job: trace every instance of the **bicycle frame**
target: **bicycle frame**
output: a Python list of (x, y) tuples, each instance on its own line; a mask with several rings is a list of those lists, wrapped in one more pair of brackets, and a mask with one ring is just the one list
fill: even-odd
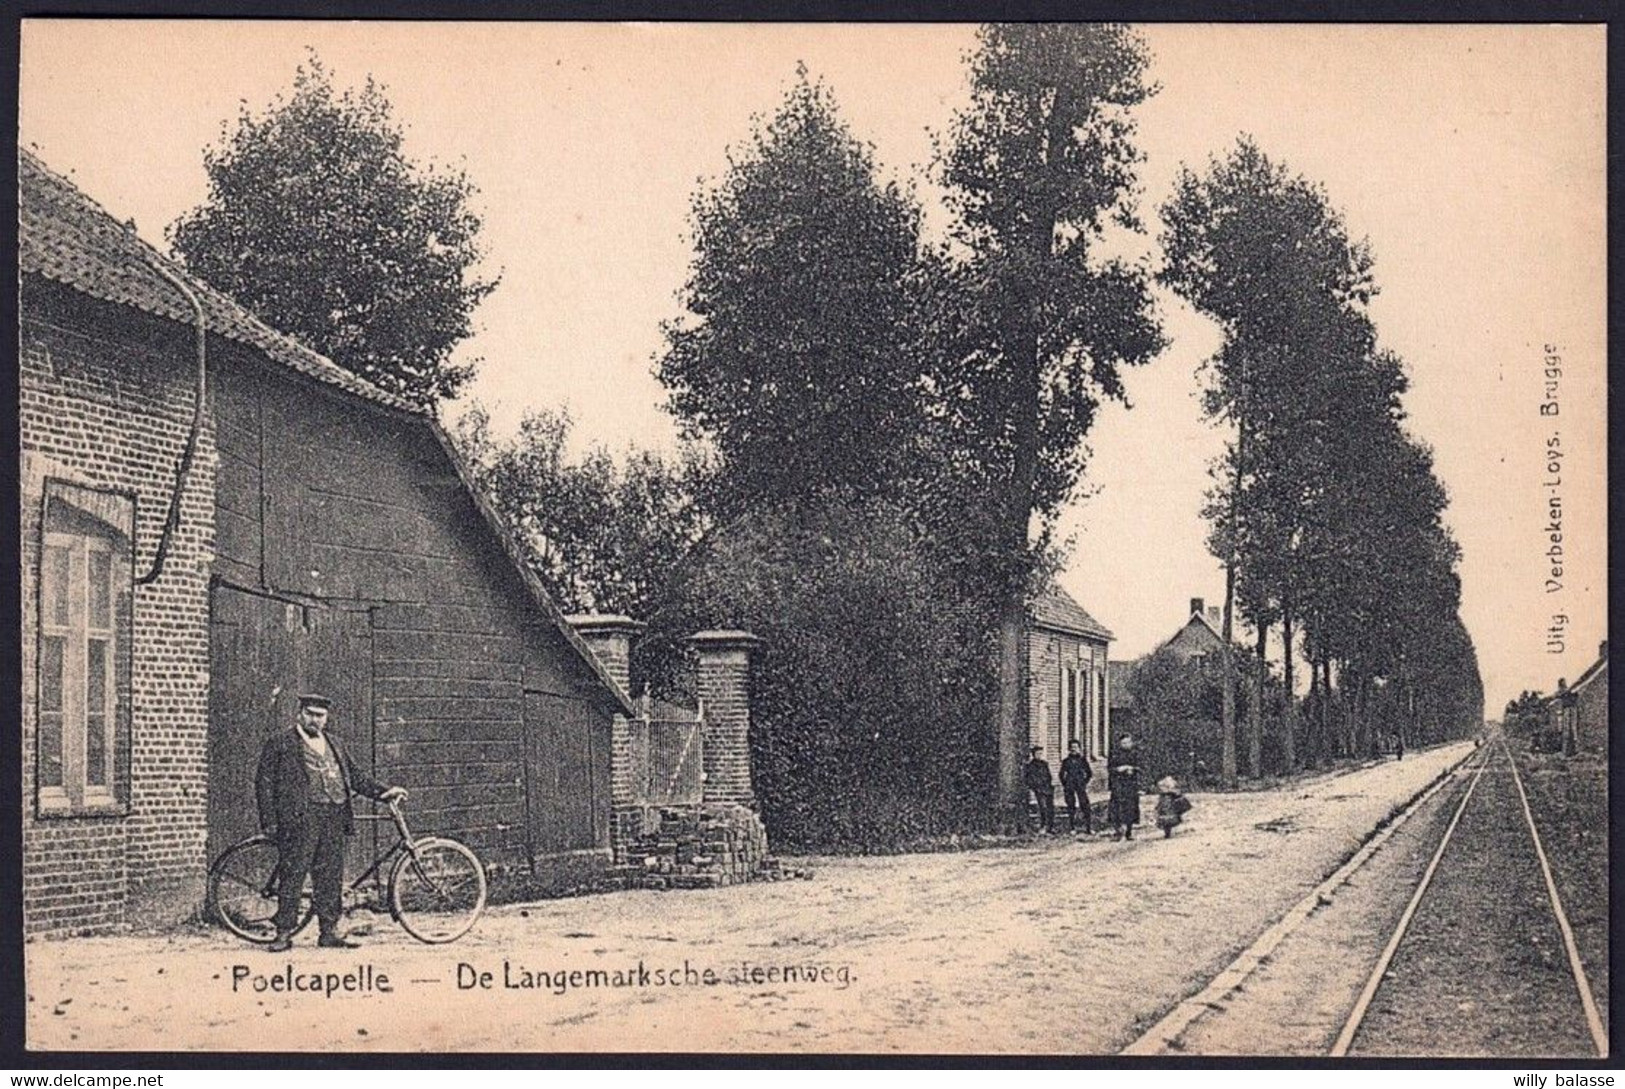
[(347, 884), (345, 892), (355, 893), (403, 854), (411, 854), (414, 858), (418, 857), (415, 842), (398, 802), (387, 802), (388, 813), (355, 814), (355, 820), (365, 822), (381, 822), (388, 820), (394, 823), (398, 838), (387, 851), (377, 854), (372, 864), (363, 873)]

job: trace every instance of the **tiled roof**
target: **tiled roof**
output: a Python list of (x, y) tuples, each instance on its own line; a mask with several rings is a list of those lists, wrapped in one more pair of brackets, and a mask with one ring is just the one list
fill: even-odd
[(167, 259), (63, 177), (53, 172), (31, 151), (19, 149), (19, 260), (21, 269), (68, 286), (99, 299), (190, 324), (195, 316), (188, 302), (148, 262), (160, 263), (196, 293), (210, 332), (258, 349), (277, 363), (376, 403), (422, 416), (423, 410), (376, 386), (263, 323), (237, 303), (186, 273), (181, 266)]
[(1571, 691), (1578, 691), (1592, 684), (1599, 677), (1606, 673), (1608, 665), (1608, 656), (1604, 653), (1584, 671), (1571, 687)]
[(410, 413), (430, 428), (481, 515), (498, 538), (533, 599), (623, 713), (634, 713), (630, 700), (567, 621), (530, 568), (511, 532), (476, 486), (472, 471), (433, 414), (377, 387), (263, 323), (231, 299), (190, 276), (116, 221), (106, 210), (24, 148), (19, 150), (19, 259), (22, 270), (55, 281), (104, 301), (125, 305), (191, 325), (196, 319), (190, 305), (148, 262), (160, 263), (194, 292), (204, 310), (209, 331), (259, 350), (271, 360), (374, 404)]
[(1084, 635), (1106, 640), (1113, 639), (1112, 633), (1100, 624), (1073, 598), (1052, 581), (1029, 601), (1028, 612), (1035, 625), (1073, 634)]

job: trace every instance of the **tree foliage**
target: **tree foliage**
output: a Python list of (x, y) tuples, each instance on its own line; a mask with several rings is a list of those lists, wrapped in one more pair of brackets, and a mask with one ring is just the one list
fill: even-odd
[[(938, 447), (958, 454), (954, 479), (992, 514), (983, 564), (1002, 584), (998, 641), (1000, 785), (1007, 803), (1025, 796), (1021, 788), (1023, 681), (1021, 650), (1026, 597), (1055, 516), (1073, 493), (1085, 469), (1087, 437), (1101, 401), (1124, 396), (1120, 368), (1146, 363), (1163, 348), (1144, 268), (1105, 255), (1108, 230), (1137, 232), (1135, 168), (1139, 161), (1133, 112), (1155, 89), (1145, 80), (1150, 52), (1137, 32), (1118, 24), (993, 24), (983, 27), (969, 60), (972, 97), (938, 150), (936, 166), (954, 217), (951, 243), (935, 263), (931, 385)], [(1041, 526), (1036, 551), (1031, 528)]]
[(920, 393), (912, 287), (918, 247), (918, 209), (908, 193), (876, 178), (871, 151), (851, 136), (827, 88), (808, 79), (804, 69), (780, 109), (733, 152), (725, 177), (698, 192), (691, 210), (695, 256), (681, 299), (688, 314), (666, 327), (667, 344), (656, 371), (670, 392), (670, 406), (688, 435), (707, 439), (716, 451), (715, 511), (723, 519), (790, 498), (837, 488), (875, 495), (908, 474), (907, 461), (918, 439)]
[(337, 90), (329, 72), (313, 54), (296, 72), (291, 94), (257, 113), (244, 104), (233, 129), (223, 124), (220, 142), (203, 153), (210, 191), (204, 202), (168, 227), (170, 245), (193, 273), (240, 302), (260, 318), (384, 389), (424, 405), (455, 395), (472, 374), (478, 361), (453, 362), (453, 350), (473, 332), (472, 312), (498, 283), (479, 274), (481, 220), (469, 206), (476, 188), (462, 171), (415, 164), (404, 155), (402, 130), (382, 89), (369, 78), (361, 90)]
[(1104, 255), (1108, 229), (1139, 231), (1135, 169), (1140, 160), (1133, 111), (1154, 92), (1145, 75), (1150, 53), (1136, 31), (1116, 24), (993, 24), (983, 28), (970, 61), (972, 100), (939, 150), (937, 167), (955, 218), (951, 245), (942, 258), (932, 381), (936, 406), (960, 450), (974, 452), (1002, 513), (1005, 547), (1025, 558), (1030, 519), (1053, 517), (1072, 494), (1085, 468), (1085, 440), (1102, 399), (1122, 399), (1121, 368), (1149, 362), (1163, 347), (1144, 268)]
[(646, 450), (631, 450), (621, 465), (601, 446), (572, 461), (568, 449), (573, 423), (568, 411), (534, 410), (525, 415), (514, 438), (499, 441), (490, 435), (488, 414), (477, 404), (458, 421), (454, 432), (459, 445), (474, 466), (480, 486), (529, 553), (532, 567), (563, 611), (613, 613), (644, 617), (660, 605), (670, 578), (709, 524), (694, 500), (706, 472), (704, 460), (691, 450), (671, 459)]
[[(1212, 419), (1235, 427), (1206, 504), (1210, 549), (1233, 574), (1236, 606), (1257, 631), (1279, 623), (1294, 633), (1282, 646), (1289, 683), (1298, 633), (1302, 633), (1318, 693), (1337, 665), (1339, 699), (1328, 689), (1315, 698), (1315, 752), (1364, 753), (1381, 724), (1378, 703), (1405, 708), (1407, 732), (1438, 733), (1437, 709), (1464, 717), (1483, 702), (1475, 656), (1459, 620), (1459, 549), (1442, 521), (1449, 497), (1433, 472), (1431, 453), (1406, 432), (1403, 400), (1408, 384), (1402, 360), (1380, 347), (1367, 308), (1376, 290), (1370, 248), (1352, 237), (1321, 188), (1291, 173), (1245, 138), (1201, 174), (1184, 169), (1163, 209), (1165, 265), (1159, 277), (1220, 326), (1224, 343), (1208, 365), (1204, 407)], [(1297, 731), (1288, 724), (1283, 738), (1292, 761)], [(1473, 726), (1466, 716), (1448, 726), (1458, 734)]]
[(764, 640), (753, 658), (751, 745), (753, 772), (765, 822), (775, 842), (838, 849), (871, 849), (985, 823), (993, 773), (993, 741), (988, 729), (991, 691), (985, 614), (960, 605), (911, 512), (886, 499), (834, 493), (821, 501), (758, 510), (717, 529), (684, 565), (663, 608), (653, 615), (644, 648), (672, 653), (689, 632), (706, 627), (746, 627)]

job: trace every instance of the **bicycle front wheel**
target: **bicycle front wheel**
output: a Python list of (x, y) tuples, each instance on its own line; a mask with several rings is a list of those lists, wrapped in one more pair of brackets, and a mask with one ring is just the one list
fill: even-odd
[(484, 868), (477, 856), (462, 843), (446, 838), (433, 837), (416, 840), (396, 862), (389, 881), (390, 908), (396, 919), (415, 939), (432, 944), (448, 943), (462, 937), (480, 917), (486, 904), (487, 884)]
[[(213, 918), (237, 936), (254, 943), (267, 944), (275, 938), (277, 933), (274, 917), (279, 905), (277, 872), (279, 853), (276, 844), (267, 837), (260, 835), (238, 843), (222, 853), (210, 868), (207, 891), (207, 906)], [(315, 914), (308, 886), (303, 890), (295, 930), (303, 929)]]

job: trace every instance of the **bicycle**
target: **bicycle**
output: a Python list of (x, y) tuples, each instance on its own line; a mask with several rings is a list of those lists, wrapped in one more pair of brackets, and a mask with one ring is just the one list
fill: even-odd
[[(449, 836), (413, 837), (398, 802), (388, 802), (389, 815), (357, 814), (357, 821), (393, 821), (399, 838), (345, 889), (345, 914), (374, 901), (368, 884), (393, 859), (385, 887), (390, 914), (414, 939), (438, 945), (459, 939), (473, 927), (485, 909), (488, 889), (484, 866), (470, 848)], [(234, 934), (255, 944), (269, 944), (278, 934), (273, 920), (279, 896), (278, 849), (271, 837), (258, 833), (226, 849), (210, 866), (206, 904), (214, 919)], [(307, 882), (294, 934), (306, 928), (315, 913), (310, 888)]]

